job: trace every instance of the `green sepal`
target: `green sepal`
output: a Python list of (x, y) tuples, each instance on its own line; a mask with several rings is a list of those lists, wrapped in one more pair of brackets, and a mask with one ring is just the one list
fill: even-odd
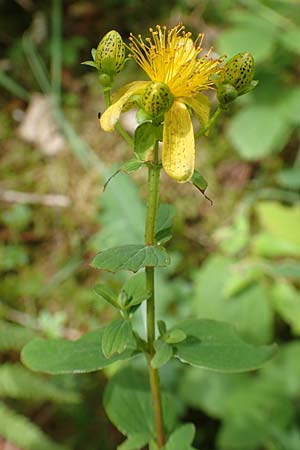
[(133, 345), (133, 335), (130, 321), (125, 319), (119, 319), (112, 322), (106, 327), (103, 335), (101, 344), (103, 353), (105, 357), (109, 359), (114, 355), (123, 353), (128, 347)]
[(96, 55), (96, 48), (92, 48), (91, 51), (91, 55), (94, 61), (95, 61)]
[(146, 154), (148, 150), (149, 150), (153, 147), (156, 140), (156, 130), (154, 126), (151, 121), (145, 121), (140, 125), (136, 128), (134, 136), (134, 151), (141, 160), (145, 159)]
[(110, 248), (99, 253), (91, 262), (91, 266), (95, 268), (113, 272), (116, 272), (120, 270), (127, 270), (136, 272), (143, 267), (164, 267), (170, 265), (170, 258), (165, 249), (161, 246), (149, 246), (133, 244), (131, 245), (127, 245)]
[(81, 62), (82, 66), (83, 65), (91, 66), (97, 69), (97, 67), (94, 61), (89, 60), (87, 61)]
[(192, 177), (190, 181), (202, 194), (211, 204), (213, 204), (212, 200), (205, 194), (207, 193), (205, 193), (208, 186), (208, 184), (207, 182), (201, 174), (196, 170), (195, 170)]
[(172, 347), (169, 345), (163, 340), (159, 338), (154, 342), (155, 354), (151, 360), (151, 364), (152, 368), (157, 369), (161, 368), (163, 366), (172, 358), (173, 354)]
[(93, 289), (96, 294), (100, 296), (114, 307), (118, 309), (120, 309), (120, 307), (118, 303), (118, 297), (116, 293), (109, 287), (105, 285), (100, 284), (96, 284)]
[(110, 176), (105, 183), (103, 187), (103, 191), (105, 191), (106, 188), (110, 181), (117, 175), (122, 172), (125, 173), (130, 173), (135, 171), (139, 169), (144, 163), (144, 161), (139, 160), (135, 158), (130, 160), (125, 163)]

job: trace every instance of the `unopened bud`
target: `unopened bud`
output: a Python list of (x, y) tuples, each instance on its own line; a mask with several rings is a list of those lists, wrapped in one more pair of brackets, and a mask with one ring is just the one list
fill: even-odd
[(170, 109), (173, 103), (174, 99), (173, 95), (167, 85), (161, 82), (151, 82), (146, 88), (143, 94), (141, 99), (144, 111), (153, 117), (157, 117), (166, 112)]
[(224, 107), (235, 100), (237, 98), (238, 94), (238, 93), (235, 87), (234, 87), (230, 84), (224, 84), (220, 85), (217, 92), (217, 96), (220, 103), (223, 107)]
[(248, 52), (239, 53), (229, 60), (224, 67), (224, 69), (222, 77), (222, 81), (224, 84), (228, 84), (234, 87), (238, 93), (238, 95), (242, 94), (250, 85), (253, 79), (254, 73), (254, 60), (252, 54)]
[(120, 35), (117, 31), (113, 30), (107, 33), (102, 39), (99, 44), (96, 51), (95, 59), (95, 63), (97, 67), (101, 72), (113, 75), (119, 72), (123, 69), (125, 58), (125, 47), (122, 39)]

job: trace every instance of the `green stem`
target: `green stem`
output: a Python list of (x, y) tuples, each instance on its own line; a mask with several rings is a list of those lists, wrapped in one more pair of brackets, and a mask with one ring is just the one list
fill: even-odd
[[(132, 148), (134, 145), (134, 141), (133, 139), (122, 126), (120, 123), (121, 122), (117, 122), (115, 126), (115, 128), (119, 133)], [(104, 92), (104, 96), (106, 107), (108, 107), (111, 105), (110, 90), (105, 90)]]
[[(151, 294), (147, 301), (147, 332), (148, 354), (148, 366), (151, 391), (153, 403), (154, 413), (157, 435), (157, 442), (159, 450), (164, 445), (165, 441), (160, 383), (159, 374), (157, 369), (152, 368), (151, 364), (151, 360), (154, 354), (155, 328), (155, 284), (154, 279), (155, 271), (154, 267), (146, 267), (145, 271), (146, 273), (147, 289)], [(153, 245), (155, 242), (155, 229), (158, 206), (159, 198), (159, 183), (160, 169), (158, 155), (158, 140), (153, 151), (153, 161), (148, 167), (148, 187), (147, 208), (147, 212), (145, 232), (145, 241), (146, 245)]]
[(211, 128), (216, 122), (221, 113), (225, 110), (219, 105), (218, 106), (215, 112), (209, 121), (206, 127), (201, 129), (195, 134), (195, 138), (197, 139), (203, 135), (211, 129)]

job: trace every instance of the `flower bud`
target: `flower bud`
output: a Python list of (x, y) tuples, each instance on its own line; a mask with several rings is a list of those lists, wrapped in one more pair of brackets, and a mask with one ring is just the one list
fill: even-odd
[(222, 83), (232, 85), (240, 96), (250, 85), (253, 79), (254, 73), (254, 60), (252, 54), (248, 52), (238, 53), (225, 64), (224, 69), (222, 76)]
[(107, 33), (102, 39), (99, 44), (96, 51), (95, 59), (95, 63), (98, 69), (103, 73), (114, 75), (122, 70), (124, 65), (125, 57), (125, 48), (124, 44), (120, 35), (117, 31), (113, 30)]
[(221, 85), (220, 85), (217, 92), (217, 96), (220, 103), (223, 107), (225, 107), (236, 99), (238, 95), (238, 93), (235, 87), (234, 87), (230, 84), (223, 84)]
[(173, 95), (167, 85), (161, 82), (151, 82), (146, 88), (143, 94), (141, 99), (144, 111), (153, 117), (157, 117), (166, 112), (170, 109), (173, 103), (174, 99)]

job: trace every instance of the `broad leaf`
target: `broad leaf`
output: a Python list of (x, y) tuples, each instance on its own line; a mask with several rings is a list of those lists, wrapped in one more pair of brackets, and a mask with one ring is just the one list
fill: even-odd
[(94, 268), (115, 272), (121, 270), (129, 270), (135, 272), (137, 272), (140, 268), (148, 266), (153, 267), (163, 267), (169, 265), (170, 259), (165, 249), (159, 246), (151, 246), (137, 245), (131, 244), (133, 245), (126, 245), (105, 250), (96, 255), (91, 264)]
[(117, 447), (117, 450), (139, 450), (147, 444), (148, 440), (148, 434), (141, 433), (139, 434), (135, 434), (128, 437), (121, 445)]
[(103, 335), (101, 344), (102, 346), (102, 351), (105, 357), (109, 359), (112, 355), (123, 353), (128, 346), (133, 346), (134, 344), (132, 330), (131, 325), (129, 320), (121, 319), (111, 322), (105, 329)]
[[(104, 397), (104, 405), (107, 415), (116, 427), (125, 435), (132, 436), (139, 434), (147, 435), (148, 440), (155, 438), (156, 434), (153, 413), (153, 404), (147, 375), (143, 372), (139, 372), (130, 368), (126, 368), (118, 372), (111, 378), (106, 387)], [(163, 409), (166, 432), (174, 427), (178, 411), (178, 406), (171, 394), (163, 389)]]
[(277, 347), (275, 344), (270, 346), (254, 346), (246, 343), (238, 336), (232, 326), (224, 322), (202, 319), (191, 319), (176, 325), (176, 328), (180, 328), (185, 332), (187, 336), (186, 340), (176, 345), (176, 354), (181, 361), (203, 368), (213, 370), (224, 372), (240, 372), (257, 369), (274, 356)]
[(195, 427), (193, 424), (189, 423), (181, 426), (172, 433), (167, 442), (165, 446), (165, 450), (190, 450), (190, 445), (192, 444), (195, 434)]
[(271, 105), (254, 105), (237, 113), (231, 122), (228, 129), (229, 137), (236, 149), (243, 158), (247, 160), (259, 160), (275, 153), (279, 152), (288, 140), (291, 132), (291, 126), (280, 113), (279, 105), (269, 103)]
[(272, 293), (271, 297), (273, 301), (275, 309), (285, 322), (289, 324), (292, 330), (293, 334), (300, 335), (300, 292), (292, 285), (286, 282), (281, 281), (277, 281), (274, 286), (271, 293)]
[(103, 368), (117, 361), (130, 358), (134, 353), (134, 349), (126, 351), (120, 355), (113, 356), (109, 360), (105, 357), (101, 349), (101, 344), (105, 328), (102, 328), (89, 332), (79, 339), (75, 341), (71, 341), (64, 339), (57, 339), (49, 340), (37, 338), (33, 340), (25, 346), (21, 354), (22, 362), (28, 367), (33, 370), (52, 374), (92, 372)]

